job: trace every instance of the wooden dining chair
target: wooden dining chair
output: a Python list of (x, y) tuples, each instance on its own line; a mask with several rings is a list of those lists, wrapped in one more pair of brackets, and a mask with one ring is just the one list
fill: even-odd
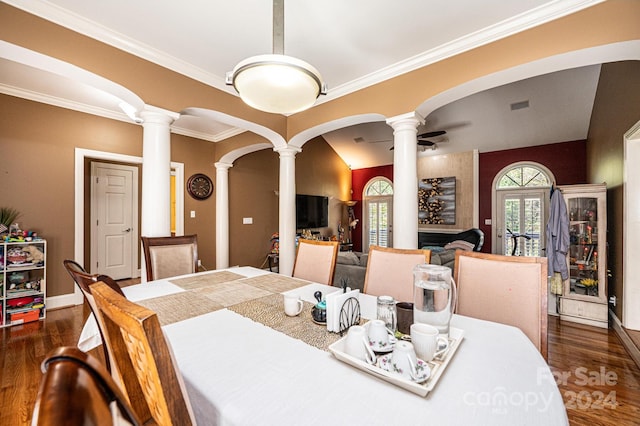
[(131, 407), (126, 397), (100, 362), (95, 358), (83, 352), (76, 347), (61, 347), (51, 351), (41, 365), (43, 375), (37, 395), (31, 425), (36, 426), (57, 426), (61, 425), (76, 426), (92, 425), (101, 426), (110, 426), (118, 424), (128, 424), (136, 426), (142, 424)]
[(454, 277), (457, 284), (457, 313), (467, 316), (514, 326), (523, 331), (547, 360), (547, 258), (541, 257), (510, 256), (458, 250), (456, 254)]
[(107, 340), (114, 353), (114, 362), (121, 375), (124, 390), (135, 412), (143, 422), (153, 420), (159, 425), (190, 425), (195, 424), (193, 413), (185, 388), (170, 347), (162, 331), (157, 315), (152, 311), (128, 300), (111, 289), (107, 284), (99, 282), (92, 286), (92, 292), (104, 322)]
[(331, 286), (333, 281), (339, 246), (338, 241), (322, 241), (299, 239), (297, 251), (292, 275), (293, 277)]
[(103, 344), (105, 364), (108, 371), (115, 375), (111, 367), (111, 352), (108, 346), (105, 342), (102, 320), (91, 291), (91, 286), (99, 281), (104, 282), (116, 292), (124, 297), (122, 290), (118, 283), (109, 276), (98, 274), (88, 274), (83, 267), (73, 260), (68, 259), (63, 261), (63, 265), (83, 294), (84, 298), (92, 312), (96, 320)]
[(198, 270), (198, 254), (197, 235), (188, 235), (184, 236), (158, 237), (141, 237), (145, 260), (147, 281), (177, 276), (197, 272)]
[(371, 245), (369, 249), (368, 261), (365, 274), (364, 293), (378, 296), (385, 295), (392, 296), (396, 301), (405, 302), (412, 302), (414, 285), (413, 270), (416, 264), (430, 263), (431, 251), (424, 249), (408, 249), (390, 248)]

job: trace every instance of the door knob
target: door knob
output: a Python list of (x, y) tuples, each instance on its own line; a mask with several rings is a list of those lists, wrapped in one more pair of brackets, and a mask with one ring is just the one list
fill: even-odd
[(128, 228), (122, 231), (123, 232), (131, 232), (132, 228)]

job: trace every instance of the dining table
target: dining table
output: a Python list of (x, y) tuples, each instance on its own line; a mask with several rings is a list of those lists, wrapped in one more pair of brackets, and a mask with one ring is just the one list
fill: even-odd
[[(337, 359), (328, 348), (343, 337), (338, 333), (328, 332), (325, 325), (314, 323), (311, 315), (318, 291), (325, 295), (344, 289), (311, 282), (251, 267), (235, 267), (163, 279), (122, 288), (127, 298), (156, 312), (184, 383), (198, 425), (516, 425), (568, 425), (566, 409), (555, 379), (544, 358), (522, 331), (515, 327), (453, 314), (450, 326), (463, 332), (459, 345), (432, 390), (424, 396), (418, 395)], [(91, 349), (102, 343), (94, 317), (88, 317), (77, 345), (84, 351)], [(376, 296), (357, 294), (363, 322), (376, 318)], [(299, 316), (288, 317), (283, 311), (284, 294), (295, 294), (303, 300), (303, 309)]]

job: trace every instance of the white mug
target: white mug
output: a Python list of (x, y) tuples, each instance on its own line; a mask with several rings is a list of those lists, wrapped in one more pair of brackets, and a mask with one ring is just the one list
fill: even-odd
[(302, 312), (303, 308), (303, 302), (298, 295), (288, 294), (284, 296), (284, 310), (286, 315), (291, 316), (297, 316)]
[(369, 343), (373, 350), (377, 352), (389, 352), (392, 346), (396, 341), (395, 337), (390, 335), (390, 331), (386, 326), (385, 321), (381, 320), (370, 320), (368, 327), (368, 337)]
[[(417, 356), (424, 361), (431, 361), (435, 357), (445, 352), (448, 348), (448, 342), (447, 338), (443, 336), (439, 336), (439, 330), (432, 325), (420, 323), (415, 323), (411, 325), (410, 330), (411, 340), (414, 346)], [(443, 347), (442, 348), (438, 350), (439, 347)]]
[(363, 326), (355, 325), (349, 328), (344, 345), (344, 352), (353, 357), (370, 364), (374, 364), (376, 360), (375, 354), (374, 354), (369, 345), (366, 329)]
[(413, 379), (417, 378), (416, 366), (418, 363), (415, 349), (411, 342), (400, 341), (395, 344), (391, 357), (391, 367), (393, 371), (407, 379)]

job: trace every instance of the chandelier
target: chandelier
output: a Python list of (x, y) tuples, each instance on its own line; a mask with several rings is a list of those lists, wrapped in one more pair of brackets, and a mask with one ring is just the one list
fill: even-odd
[(258, 110), (273, 113), (290, 114), (302, 111), (311, 107), (320, 95), (325, 95), (327, 91), (326, 86), (317, 70), (305, 61), (284, 55), (284, 0), (273, 0), (273, 54), (267, 54), (250, 57), (238, 63), (234, 69), (226, 74), (226, 84), (232, 85), (246, 104)]

